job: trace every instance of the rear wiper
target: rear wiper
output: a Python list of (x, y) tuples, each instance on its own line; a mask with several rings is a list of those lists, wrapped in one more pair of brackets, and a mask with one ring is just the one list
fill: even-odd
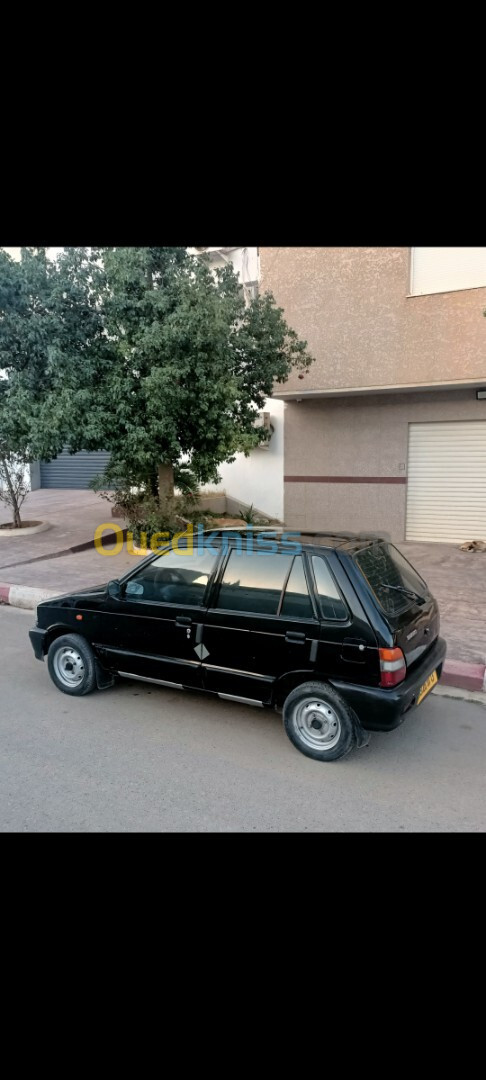
[(379, 587), (384, 589), (398, 591), (404, 594), (413, 599), (420, 605), (425, 604), (426, 600), (423, 596), (413, 591), (402, 586), (394, 586), (383, 583), (380, 583)]

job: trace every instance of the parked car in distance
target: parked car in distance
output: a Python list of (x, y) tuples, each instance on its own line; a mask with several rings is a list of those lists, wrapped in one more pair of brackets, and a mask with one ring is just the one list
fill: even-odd
[(118, 581), (44, 601), (37, 607), (37, 623), (29, 634), (37, 659), (46, 659), (52, 680), (63, 693), (79, 696), (113, 685), (116, 676), (205, 691), (226, 698), (282, 709), (285, 731), (297, 750), (319, 761), (333, 761), (368, 741), (367, 731), (395, 729), (421, 703), (440, 678), (447, 644), (439, 635), (439, 606), (420, 576), (390, 541), (374, 536), (316, 533), (304, 535), (248, 529), (219, 530), (192, 550), (181, 544), (149, 556)]

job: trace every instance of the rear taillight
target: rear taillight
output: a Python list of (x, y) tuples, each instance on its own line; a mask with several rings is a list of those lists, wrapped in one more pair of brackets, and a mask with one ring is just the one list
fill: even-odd
[(403, 652), (400, 648), (387, 649), (386, 647), (379, 649), (381, 675), (380, 684), (383, 687), (392, 687), (400, 683), (406, 677), (406, 664)]

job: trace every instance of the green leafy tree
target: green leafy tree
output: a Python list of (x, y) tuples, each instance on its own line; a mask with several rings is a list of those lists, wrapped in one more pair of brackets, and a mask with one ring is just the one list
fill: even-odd
[(41, 254), (23, 254), (16, 287), (20, 290), (17, 307), (11, 294), (2, 308), (2, 275), (0, 270), (0, 366), (9, 369), (10, 393), (19, 417), (14, 443), (27, 459), (52, 457), (66, 444), (71, 451), (106, 449), (112, 456), (109, 473), (113, 481), (145, 485), (145, 489), (164, 498), (173, 493), (174, 471), (186, 467), (198, 482), (217, 482), (219, 466), (240, 451), (247, 453), (269, 434), (253, 425), (276, 382), (285, 382), (293, 368), (307, 368), (311, 360), (304, 343), (289, 326), (269, 293), (246, 304), (238, 279), (229, 265), (214, 275), (204, 261), (190, 257), (182, 247), (66, 249), (54, 265)]
[(20, 509), (26, 494), (22, 459), (28, 459), (32, 428), (46, 372), (46, 346), (42, 333), (42, 315), (44, 310), (46, 291), (46, 259), (44, 250), (23, 249), (21, 264), (16, 262), (0, 249), (0, 466), (1, 500), (10, 507), (14, 526), (21, 527)]
[[(62, 407), (72, 411), (71, 436), (77, 448), (106, 449), (112, 452), (112, 471), (126, 477), (146, 477), (154, 489), (157, 472), (160, 496), (172, 494), (175, 469), (185, 462), (199, 482), (217, 482), (220, 463), (233, 460), (237, 451), (247, 453), (269, 435), (253, 423), (277, 382), (285, 382), (293, 368), (307, 368), (311, 360), (305, 344), (289, 326), (269, 293), (246, 304), (237, 276), (229, 265), (214, 275), (204, 261), (188, 256), (183, 248), (113, 248), (92, 250), (89, 260), (96, 267), (97, 311), (101, 314), (107, 349), (100, 365), (99, 347), (94, 358), (95, 375), (90, 365), (76, 376), (82, 380)], [(76, 430), (76, 417), (85, 416), (83, 431)]]
[[(98, 304), (99, 293), (95, 270), (85, 249), (72, 249), (55, 264), (46, 258), (46, 249), (21, 249), (21, 262), (16, 262), (0, 249), (0, 460), (3, 498), (11, 507), (15, 524), (20, 526), (20, 503), (15, 494), (19, 473), (19, 460), (26, 462), (55, 457), (70, 438), (70, 425), (79, 430), (83, 423), (81, 415), (75, 422), (71, 410), (65, 408), (65, 402), (78, 387), (76, 371), (83, 368), (83, 384), (87, 383), (109, 349)], [(77, 400), (76, 409), (82, 408), (82, 400)]]

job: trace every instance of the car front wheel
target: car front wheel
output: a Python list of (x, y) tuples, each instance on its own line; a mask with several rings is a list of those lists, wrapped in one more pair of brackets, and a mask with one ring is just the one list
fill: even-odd
[(352, 710), (336, 691), (325, 683), (305, 683), (292, 691), (284, 702), (283, 715), (284, 727), (289, 738), (297, 749), (307, 756), (320, 761), (335, 761), (349, 753), (356, 744), (355, 716)]
[(96, 686), (96, 679), (95, 658), (92, 648), (84, 638), (76, 634), (68, 634), (55, 639), (49, 647), (47, 660), (49, 672), (52, 680), (61, 691), (72, 696), (82, 696), (92, 691)]

